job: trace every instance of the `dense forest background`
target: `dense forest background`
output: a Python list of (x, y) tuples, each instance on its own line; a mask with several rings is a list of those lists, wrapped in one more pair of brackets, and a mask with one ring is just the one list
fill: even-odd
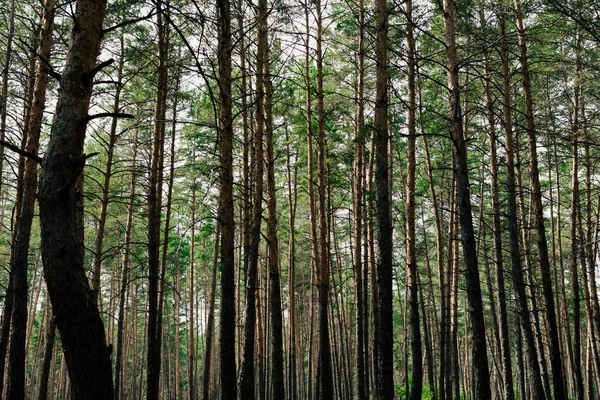
[(2, 324), (0, 328), (0, 393), (6, 399), (395, 399), (596, 399), (600, 397), (600, 308), (597, 283), (600, 223), (599, 169), (600, 79), (600, 5), (590, 0), (344, 0), (340, 1), (198, 0), (1, 0), (0, 5), (0, 273)]

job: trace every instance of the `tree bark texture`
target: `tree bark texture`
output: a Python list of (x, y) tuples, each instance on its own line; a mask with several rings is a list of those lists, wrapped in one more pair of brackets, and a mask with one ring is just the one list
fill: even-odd
[(221, 392), (221, 400), (237, 400), (235, 340), (235, 322), (234, 236), (233, 177), (233, 148), (231, 60), (232, 46), (230, 0), (217, 0), (218, 26), (218, 65), (219, 87), (219, 123), (218, 127), (220, 159), (220, 189), (218, 218), (221, 225), (221, 301), (219, 338), (220, 342), (220, 356), (221, 362), (219, 371)]
[(375, 367), (377, 380), (376, 385), (377, 399), (385, 400), (394, 398), (393, 365), (393, 341), (392, 294), (393, 258), (392, 231), (389, 184), (388, 143), (388, 55), (387, 47), (388, 31), (388, 6), (386, 0), (376, 0), (375, 4), (376, 22), (376, 91), (373, 138), (375, 153), (375, 178), (378, 243), (379, 259), (377, 263), (377, 298), (375, 336), (377, 359)]
[(106, 4), (106, 0), (77, 0), (75, 18), (65, 68), (62, 75), (55, 118), (47, 151), (44, 158), (40, 177), (39, 194), (42, 256), (47, 287), (55, 315), (56, 325), (61, 335), (65, 357), (73, 387), (82, 399), (113, 399), (113, 387), (110, 357), (110, 350), (106, 345), (103, 323), (83, 268), (83, 257), (78, 241), (77, 202), (82, 194), (77, 191), (77, 182), (82, 173), (85, 162), (83, 148), (96, 63), (99, 50)]

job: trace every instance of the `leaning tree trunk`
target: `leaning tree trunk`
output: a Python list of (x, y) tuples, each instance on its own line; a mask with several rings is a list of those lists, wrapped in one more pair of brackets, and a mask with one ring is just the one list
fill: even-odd
[[(107, 145), (107, 159), (103, 176), (102, 192), (98, 222), (94, 247), (94, 255), (92, 269), (92, 278), (91, 287), (96, 293), (100, 309), (102, 309), (102, 301), (100, 284), (101, 272), (101, 268), (103, 257), (103, 250), (105, 230), (108, 213), (110, 186), (112, 175), (114, 153), (119, 135), (117, 134), (118, 120), (117, 116), (113, 116)], [(123, 35), (121, 35), (120, 42), (120, 57), (117, 70), (117, 80), (115, 83), (116, 89), (114, 97), (113, 112), (116, 114), (120, 112), (120, 108), (122, 85), (123, 69), (125, 61), (124, 42)]]
[(506, 166), (507, 214), (510, 245), (511, 270), (516, 302), (516, 309), (521, 327), (519, 331), (523, 338), (528, 368), (528, 374), (533, 390), (533, 399), (538, 400), (544, 399), (544, 394), (539, 363), (526, 295), (519, 236), (515, 166), (515, 160), (513, 132), (511, 98), (510, 89), (509, 56), (507, 39), (505, 29), (505, 20), (501, 18), (500, 25), (502, 40), (502, 68), (503, 90), (502, 94), (506, 153)]
[(534, 122), (532, 93), (529, 69), (528, 57), (522, 12), (519, 0), (514, 0), (519, 46), (523, 89), (525, 104), (525, 118), (529, 152), (529, 172), (531, 184), (531, 193), (532, 207), (535, 218), (535, 227), (537, 235), (537, 251), (541, 274), (543, 293), (546, 309), (546, 315), (549, 331), (550, 360), (552, 368), (553, 387), (555, 400), (561, 400), (566, 399), (563, 370), (558, 333), (556, 314), (551, 277), (544, 218), (538, 166), (536, 131)]
[(491, 399), (491, 394), (482, 300), (475, 238), (473, 226), (468, 173), (467, 156), (466, 152), (467, 148), (463, 130), (463, 121), (460, 102), (459, 68), (455, 38), (454, 17), (454, 5), (452, 0), (444, 0), (444, 25), (446, 49), (446, 65), (450, 90), (452, 149), (454, 157), (454, 171), (456, 180), (458, 200), (458, 210), (460, 226), (460, 236), (463, 248), (464, 267), (470, 318), (471, 347), (473, 368), (473, 378), (472, 383), (474, 396), (479, 399)]
[(93, 293), (90, 288), (83, 266), (82, 252), (78, 242), (77, 203), (81, 194), (77, 190), (77, 182), (82, 173), (86, 158), (83, 149), (87, 123), (90, 118), (88, 111), (92, 90), (94, 76), (97, 72), (96, 59), (99, 52), (106, 0), (78, 0), (65, 68), (62, 75), (55, 118), (47, 151), (43, 161), (39, 189), (39, 196), (41, 231), (41, 245), (47, 289), (52, 303), (57, 327), (61, 335), (66, 362), (74, 389), (84, 399), (113, 399), (113, 387), (110, 357), (110, 350), (106, 345), (104, 328)]
[[(497, 285), (498, 301), (497, 320), (497, 328), (500, 338), (499, 342), (502, 373), (502, 381), (506, 400), (513, 400), (514, 396), (511, 355), (508, 329), (508, 320), (506, 302), (506, 294), (503, 257), (501, 215), (499, 192), (499, 176), (497, 156), (497, 138), (494, 111), (494, 102), (491, 87), (491, 72), (489, 68), (488, 52), (484, 51), (485, 88), (488, 125), (488, 131), (490, 142), (490, 163), (493, 218), (494, 258), (495, 268), (495, 276)], [(480, 20), (485, 24), (484, 10), (480, 9)]]
[[(10, 346), (7, 395), (7, 399), (25, 399), (26, 340), (27, 318), (27, 293), (28, 277), (27, 279), (29, 249), (31, 234), (31, 229), (34, 216), (38, 163), (31, 159), (25, 159), (21, 185), (21, 193), (17, 218), (13, 240), (11, 259), (11, 272), (13, 295), (12, 325)], [(31, 154), (37, 155), (45, 105), (48, 76), (47, 68), (42, 60), (48, 60), (51, 52), (55, 10), (55, 0), (46, 0), (44, 7), (42, 21), (43, 25), (42, 34), (38, 52), (39, 63), (35, 79), (33, 100), (28, 119), (29, 123), (24, 134), (26, 138), (25, 151)]]

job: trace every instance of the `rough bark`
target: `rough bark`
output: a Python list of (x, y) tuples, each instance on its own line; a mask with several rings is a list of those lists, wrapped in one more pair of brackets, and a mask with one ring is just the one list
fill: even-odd
[(234, 247), (233, 166), (233, 148), (231, 60), (232, 46), (230, 0), (217, 0), (218, 46), (219, 105), (219, 119), (218, 123), (220, 164), (220, 189), (218, 219), (221, 226), (221, 294), (220, 327), (220, 383), (222, 400), (235, 400), (237, 396), (236, 374), (235, 337), (235, 326)]
[(377, 265), (377, 298), (375, 336), (377, 358), (376, 367), (376, 393), (378, 399), (392, 399), (394, 395), (393, 368), (393, 331), (392, 308), (392, 267), (393, 255), (389, 181), (388, 144), (388, 61), (387, 50), (388, 28), (388, 9), (386, 0), (376, 0), (375, 6), (376, 18), (376, 91), (373, 138), (375, 153), (375, 178), (378, 243), (379, 259)]
[(62, 339), (66, 362), (75, 391), (84, 399), (113, 399), (113, 389), (110, 358), (110, 350), (106, 345), (104, 329), (93, 293), (90, 288), (83, 267), (82, 252), (78, 242), (77, 202), (81, 195), (77, 190), (77, 181), (82, 172), (85, 161), (83, 146), (88, 118), (88, 110), (93, 84), (97, 56), (99, 51), (106, 0), (78, 0), (65, 68), (62, 75), (55, 118), (47, 151), (44, 158), (40, 177), (39, 194), (42, 256), (47, 287), (55, 315), (56, 324)]
[(476, 245), (473, 226), (471, 206), (466, 148), (466, 144), (463, 131), (463, 120), (461, 110), (459, 78), (459, 66), (456, 47), (454, 21), (454, 8), (452, 0), (444, 0), (444, 34), (446, 46), (446, 64), (450, 94), (452, 148), (454, 159), (454, 171), (456, 180), (458, 199), (458, 210), (460, 226), (460, 238), (463, 250), (464, 268), (471, 325), (470, 330), (471, 349), (473, 374), (472, 381), (472, 394), (479, 399), (491, 399), (491, 392), (483, 311)]

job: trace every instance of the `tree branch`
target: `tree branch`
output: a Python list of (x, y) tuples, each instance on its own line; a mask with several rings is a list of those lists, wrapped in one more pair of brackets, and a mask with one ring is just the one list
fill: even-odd
[(121, 118), (126, 118), (131, 119), (135, 118), (135, 116), (131, 114), (123, 113), (112, 113), (108, 112), (106, 113), (102, 113), (91, 115), (87, 117), (88, 122), (94, 119), (106, 117)]
[(34, 161), (39, 164), (42, 162), (42, 158), (37, 155), (33, 154), (22, 149), (10, 143), (3, 140), (0, 140), (0, 146), (3, 146), (22, 156), (26, 157)]
[(125, 26), (132, 24), (149, 19), (150, 18), (155, 14), (154, 9), (153, 8), (148, 15), (141, 17), (129, 20), (124, 21), (118, 24), (103, 30), (103, 34), (105, 34), (113, 31)]

